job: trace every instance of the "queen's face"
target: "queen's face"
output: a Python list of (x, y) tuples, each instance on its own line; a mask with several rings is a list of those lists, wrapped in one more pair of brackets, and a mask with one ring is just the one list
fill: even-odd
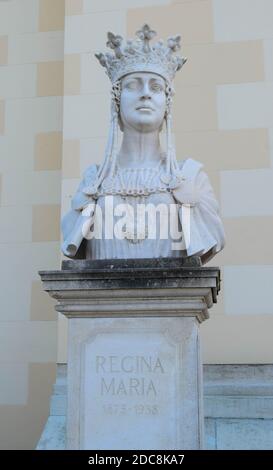
[(131, 128), (141, 132), (149, 132), (159, 130), (162, 124), (166, 110), (166, 84), (164, 79), (160, 76), (156, 74), (147, 72), (141, 72), (139, 73), (133, 73), (126, 76), (122, 79), (121, 86), (120, 115), (121, 121), (124, 129)]

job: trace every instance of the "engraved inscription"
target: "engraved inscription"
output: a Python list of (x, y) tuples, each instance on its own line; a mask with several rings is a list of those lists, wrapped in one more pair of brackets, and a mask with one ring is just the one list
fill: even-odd
[(176, 358), (174, 346), (169, 343), (164, 334), (145, 330), (141, 328), (139, 332), (128, 327), (128, 331), (111, 331), (97, 335), (94, 340), (86, 343), (83, 352), (84, 381), (82, 385), (81, 434), (82, 448), (95, 449), (104, 442), (110, 443), (111, 448), (118, 448), (121, 441), (124, 448), (129, 449), (135, 448), (136, 439), (140, 448), (166, 448), (170, 439), (175, 439), (176, 427), (174, 427), (176, 395), (175, 364)]
[(133, 406), (129, 406), (125, 404), (118, 405), (118, 404), (112, 405), (114, 404), (107, 404), (103, 406), (103, 410), (105, 414), (112, 415), (125, 415), (129, 414), (133, 412), (137, 415), (154, 415), (158, 414), (158, 406), (156, 405), (141, 405), (143, 404)]
[[(162, 362), (159, 357), (147, 356), (124, 356), (120, 357), (116, 356), (104, 356), (98, 355), (96, 358), (96, 374), (102, 374), (100, 378), (100, 392), (101, 396), (132, 396), (155, 397), (157, 396), (158, 392), (152, 376), (157, 373), (164, 374), (164, 370)], [(121, 379), (118, 374), (123, 374)]]

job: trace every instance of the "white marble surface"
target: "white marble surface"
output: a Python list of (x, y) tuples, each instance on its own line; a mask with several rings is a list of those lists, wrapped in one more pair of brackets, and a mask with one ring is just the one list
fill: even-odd
[(68, 449), (199, 449), (202, 444), (202, 415), (201, 394), (202, 380), (199, 365), (199, 346), (198, 323), (195, 317), (177, 318), (71, 319), (69, 324), (68, 409)]
[(81, 447), (87, 449), (95, 449), (101, 447), (103, 441), (105, 447), (117, 448), (121, 446), (128, 449), (138, 446), (140, 448), (168, 448), (171, 442), (176, 442), (175, 409), (176, 394), (175, 371), (176, 362), (175, 351), (175, 346), (170, 344), (164, 334), (145, 331), (131, 331), (126, 334), (126, 326), (119, 332), (108, 332), (100, 334), (86, 343), (82, 353), (83, 367), (82, 392), (82, 404), (85, 410), (82, 414), (80, 424), (82, 431)]

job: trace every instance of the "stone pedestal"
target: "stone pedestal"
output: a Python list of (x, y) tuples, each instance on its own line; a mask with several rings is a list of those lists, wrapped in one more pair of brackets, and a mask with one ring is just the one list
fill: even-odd
[(200, 267), (197, 259), (188, 260), (183, 266), (181, 259), (152, 260), (64, 261), (61, 271), (40, 272), (45, 290), (58, 301), (57, 310), (69, 318), (68, 357), (68, 367), (67, 449), (202, 449), (203, 431), (203, 415), (202, 366), (199, 349), (199, 324), (208, 317), (208, 310), (216, 300), (220, 282), (219, 268)]

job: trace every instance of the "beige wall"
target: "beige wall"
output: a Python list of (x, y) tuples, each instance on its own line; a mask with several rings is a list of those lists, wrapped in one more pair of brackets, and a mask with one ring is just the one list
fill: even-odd
[(1, 292), (0, 355), (0, 449), (29, 449), (34, 448), (47, 418), (49, 407), (49, 399), (54, 381), (57, 355), (57, 319), (53, 303), (41, 287), (37, 270), (58, 268), (60, 260), (59, 244), (60, 234), (59, 228), (61, 189), (63, 61), (64, 0), (10, 0), (0, 2), (0, 243), (1, 265), (0, 270)]
[[(212, 363), (271, 363), (273, 355), (272, 329), (273, 323), (273, 258), (272, 254), (273, 216), (273, 4), (272, 0), (111, 0), (66, 0), (64, 13), (64, 0), (12, 0), (0, 2), (0, 217), (1, 285), (5, 294), (1, 302), (0, 374), (5, 379), (0, 390), (0, 448), (29, 448), (34, 447), (46, 418), (51, 385), (54, 378), (54, 362), (66, 362), (66, 320), (60, 316), (58, 323), (58, 343), (56, 339), (56, 319), (51, 300), (42, 292), (37, 270), (57, 268), (60, 260), (59, 239), (59, 215), (67, 210), (81, 174), (88, 165), (102, 159), (109, 118), (109, 82), (92, 53), (105, 49), (107, 30), (124, 35), (131, 35), (146, 21), (165, 39), (169, 34), (182, 33), (183, 52), (188, 58), (188, 62), (176, 79), (176, 94), (174, 111), (175, 135), (179, 160), (189, 156), (203, 162), (219, 199), (227, 235), (227, 248), (210, 264), (220, 264), (222, 269), (222, 289), (218, 304), (211, 310), (211, 319), (202, 326), (204, 361)], [(63, 58), (63, 29), (65, 19), (64, 54)], [(14, 219), (21, 230), (14, 230)], [(21, 433), (27, 427), (30, 433)], [(63, 107), (61, 97), (64, 86)]]

